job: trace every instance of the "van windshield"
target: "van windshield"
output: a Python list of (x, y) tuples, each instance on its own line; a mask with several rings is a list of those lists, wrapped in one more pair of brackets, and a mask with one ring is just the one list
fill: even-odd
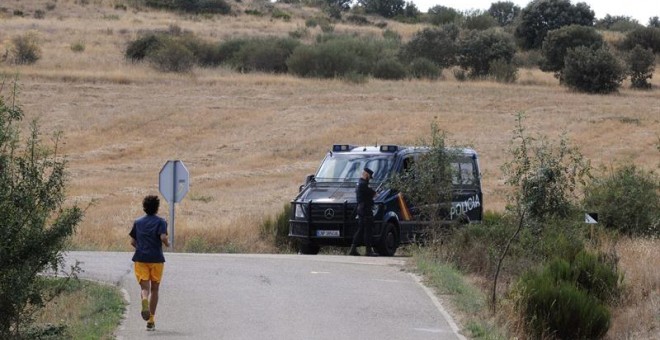
[(315, 177), (317, 182), (335, 182), (350, 181), (357, 182), (361, 175), (364, 168), (367, 167), (374, 171), (373, 177), (373, 181), (382, 181), (386, 179), (394, 163), (394, 156), (372, 155), (361, 155), (341, 154), (335, 153), (327, 156), (321, 165)]

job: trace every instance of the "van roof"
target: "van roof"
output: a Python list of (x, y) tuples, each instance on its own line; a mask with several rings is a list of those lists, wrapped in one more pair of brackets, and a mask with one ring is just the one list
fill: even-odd
[[(386, 144), (371, 146), (362, 146), (346, 144), (334, 144), (331, 152), (344, 153), (380, 154), (395, 153), (402, 151), (413, 151), (418, 150), (425, 151), (431, 148), (427, 146), (407, 146), (391, 144)], [(461, 153), (465, 155), (477, 157), (477, 152), (471, 148), (465, 148), (449, 147), (448, 150)]]

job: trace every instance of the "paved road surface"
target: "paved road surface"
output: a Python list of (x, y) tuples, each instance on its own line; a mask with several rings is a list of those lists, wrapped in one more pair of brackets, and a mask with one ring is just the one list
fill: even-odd
[(166, 253), (167, 260), (156, 319), (156, 332), (147, 332), (140, 316), (139, 289), (132, 271), (131, 253), (85, 252), (69, 252), (66, 257), (69, 262), (79, 260), (84, 271), (81, 277), (113, 283), (125, 289), (129, 303), (125, 318), (117, 333), (119, 339), (165, 338), (170, 339), (356, 339), (463, 339), (455, 332), (456, 327), (437, 300), (414, 276), (402, 270), (404, 259), (380, 257), (376, 258), (340, 256), (193, 254)]

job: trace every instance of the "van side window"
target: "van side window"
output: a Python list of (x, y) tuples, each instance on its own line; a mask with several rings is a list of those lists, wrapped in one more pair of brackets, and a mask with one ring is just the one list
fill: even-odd
[(461, 160), (458, 162), (451, 164), (452, 170), (452, 183), (455, 185), (472, 185), (476, 184), (476, 176), (474, 166), (472, 162), (468, 160)]
[(404, 173), (410, 171), (414, 163), (414, 157), (411, 155), (404, 159), (403, 164), (403, 171)]

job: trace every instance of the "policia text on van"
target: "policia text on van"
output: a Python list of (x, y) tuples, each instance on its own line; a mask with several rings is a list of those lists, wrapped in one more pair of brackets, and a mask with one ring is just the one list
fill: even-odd
[[(373, 180), (369, 183), (374, 189), (379, 188), (390, 177), (405, 170), (421, 156), (431, 150), (426, 147), (408, 147), (393, 145), (369, 146), (334, 145), (321, 164), (315, 175), (308, 176), (305, 185), (301, 186), (299, 195), (291, 202), (292, 208), (289, 224), (289, 237), (297, 239), (300, 251), (304, 254), (317, 254), (321, 246), (350, 246), (354, 234), (357, 228), (355, 188), (362, 171), (366, 167), (374, 171)], [(410, 204), (403, 193), (388, 188), (378, 191), (373, 210), (374, 218), (373, 239), (372, 243), (380, 255), (393, 256), (400, 244), (410, 243), (423, 233), (426, 226), (420, 217), (418, 210)], [(483, 214), (482, 195), (478, 157), (474, 149), (456, 149), (456, 156), (452, 164), (455, 175), (452, 180), (452, 199), (451, 206), (442, 218), (447, 221), (480, 222)]]

